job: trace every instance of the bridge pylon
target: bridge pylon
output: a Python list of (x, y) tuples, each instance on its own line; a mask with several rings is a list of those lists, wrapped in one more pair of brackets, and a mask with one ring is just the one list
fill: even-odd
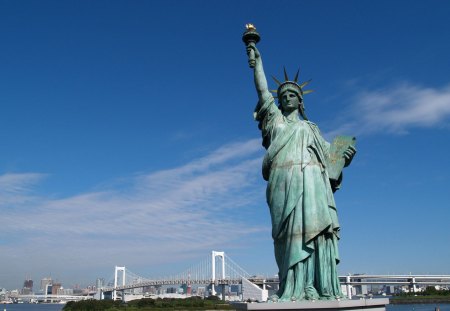
[(225, 254), (224, 252), (212, 251), (212, 262), (211, 260), (212, 274), (211, 280), (212, 282), (211, 289), (211, 293), (212, 295), (216, 295), (215, 287), (216, 277), (216, 270), (215, 261), (216, 257), (222, 258), (221, 259), (221, 275), (222, 273), (221, 278), (222, 280), (225, 279)]
[[(119, 286), (118, 281), (118, 276), (121, 271), (122, 273), (122, 286), (125, 286), (126, 282), (126, 276), (125, 267), (123, 267), (115, 266), (114, 283), (114, 289), (112, 295), (112, 299), (115, 301), (117, 297), (117, 292), (116, 288)], [(124, 298), (123, 296), (122, 298)]]

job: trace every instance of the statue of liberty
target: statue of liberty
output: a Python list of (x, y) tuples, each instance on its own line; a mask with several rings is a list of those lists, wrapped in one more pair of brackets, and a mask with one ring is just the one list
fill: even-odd
[[(298, 73), (292, 81), (284, 70), (285, 82), (274, 79), (278, 86), (276, 93), (279, 105), (269, 91), (260, 53), (255, 45), (259, 38), (253, 25), (247, 25), (247, 31), (243, 38), (247, 45), (250, 67), (254, 67), (254, 80), (259, 100), (255, 109), (254, 115), (262, 134), (262, 144), (267, 149), (262, 166), (263, 177), (267, 182), (266, 199), (270, 210), (275, 256), (279, 271), (280, 288), (277, 294), (271, 297), (272, 301), (325, 300), (343, 298), (337, 272), (337, 265), (339, 261), (338, 244), (340, 227), (333, 193), (339, 186), (342, 178), (330, 181), (329, 170), (330, 145), (322, 136), (317, 125), (307, 119), (305, 112), (303, 96), (310, 92), (304, 89), (308, 82), (298, 83)], [(340, 153), (345, 166), (349, 165), (356, 151), (352, 145)], [(245, 38), (248, 33), (253, 34), (252, 41)]]

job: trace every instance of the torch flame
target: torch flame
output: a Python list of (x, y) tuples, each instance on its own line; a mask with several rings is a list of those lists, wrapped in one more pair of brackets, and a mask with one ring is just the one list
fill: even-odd
[(247, 30), (256, 30), (256, 27), (252, 24), (248, 23), (250, 24), (246, 24), (245, 26)]

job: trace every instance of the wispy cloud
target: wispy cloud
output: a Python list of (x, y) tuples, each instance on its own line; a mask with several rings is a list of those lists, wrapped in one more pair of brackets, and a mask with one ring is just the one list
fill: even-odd
[[(224, 146), (201, 158), (176, 168), (129, 177), (121, 184), (101, 191), (84, 193), (60, 199), (41, 197), (29, 201), (30, 188), (43, 177), (39, 174), (7, 175), (0, 176), (0, 186), (9, 197), (8, 201), (15, 208), (3, 210), (2, 218), (6, 220), (0, 229), (1, 234), (14, 242), (0, 244), (0, 252), (11, 255), (0, 258), (0, 265), (9, 265), (2, 260), (11, 260), (11, 256), (29, 266), (28, 254), (38, 254), (34, 266), (42, 265), (46, 262), (53, 262), (53, 269), (61, 268), (69, 262), (75, 265), (77, 261), (112, 266), (120, 262), (139, 265), (162, 262), (174, 257), (188, 257), (192, 254), (205, 253), (214, 248), (230, 247), (243, 236), (250, 236), (269, 229), (263, 226), (249, 223), (241, 213), (250, 212), (256, 193), (264, 193), (254, 187), (255, 181), (260, 178), (261, 149), (260, 140), (256, 139)], [(50, 258), (56, 248), (61, 262), (57, 263)]]
[(0, 207), (7, 208), (14, 204), (21, 204), (30, 201), (36, 198), (32, 194), (33, 185), (34, 186), (47, 176), (45, 174), (31, 173), (8, 173), (0, 176)]
[(391, 87), (373, 90), (366, 90), (358, 93), (352, 100), (353, 104), (349, 107), (348, 111), (344, 112), (345, 120), (339, 120), (341, 123), (338, 128), (327, 135), (331, 136), (341, 133), (369, 134), (377, 132), (384, 132), (398, 134), (406, 134), (410, 129), (418, 127), (429, 127), (438, 126), (449, 120), (450, 114), (450, 85), (440, 88), (423, 87), (407, 83), (402, 83)]

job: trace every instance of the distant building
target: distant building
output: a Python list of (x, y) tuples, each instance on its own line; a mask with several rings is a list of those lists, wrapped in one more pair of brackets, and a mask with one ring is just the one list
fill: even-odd
[(52, 295), (58, 295), (59, 290), (63, 287), (62, 286), (61, 283), (53, 283), (52, 289), (51, 292)]
[(103, 278), (97, 278), (96, 281), (96, 288), (99, 289), (105, 286), (105, 279)]
[(16, 298), (18, 297), (20, 293), (19, 294), (19, 290), (15, 289), (16, 290), (12, 290), (9, 292), (9, 296), (12, 297)]
[(83, 289), (78, 288), (74, 288), (73, 290), (73, 294), (76, 295), (82, 295), (84, 291), (83, 290)]
[(60, 290), (58, 291), (60, 295), (73, 295), (73, 289), (69, 288), (69, 289), (60, 288)]
[(196, 292), (198, 296), (203, 297), (205, 296), (206, 292), (206, 291), (205, 287), (197, 287), (197, 288)]
[(165, 290), (164, 287), (160, 286), (157, 286), (156, 289), (156, 294), (159, 295), (164, 294)]
[(6, 300), (6, 298), (7, 292), (5, 288), (0, 288), (0, 301), (2, 301)]
[(24, 295), (28, 295), (32, 293), (33, 291), (33, 280), (29, 279), (25, 279), (22, 291), (23, 296)]
[[(358, 285), (354, 284), (352, 287), (352, 296), (355, 295), (363, 296), (368, 294), (368, 289), (367, 285), (361, 284), (362, 285)], [(362, 279), (354, 279), (354, 282), (361, 282), (364, 280)], [(373, 288), (372, 289), (373, 291)]]
[(53, 288), (52, 284), (46, 284), (44, 292), (45, 295), (51, 295), (52, 293), (52, 286)]
[(53, 282), (53, 281), (49, 276), (48, 278), (44, 278), (41, 280), (40, 289), (41, 291), (45, 291), (47, 289), (47, 285), (51, 285)]
[(147, 295), (155, 295), (157, 294), (157, 290), (155, 286), (145, 286), (143, 289), (144, 293)]
[(231, 285), (230, 287), (230, 291), (233, 292), (241, 292), (240, 285), (238, 284), (234, 284), (236, 285)]

